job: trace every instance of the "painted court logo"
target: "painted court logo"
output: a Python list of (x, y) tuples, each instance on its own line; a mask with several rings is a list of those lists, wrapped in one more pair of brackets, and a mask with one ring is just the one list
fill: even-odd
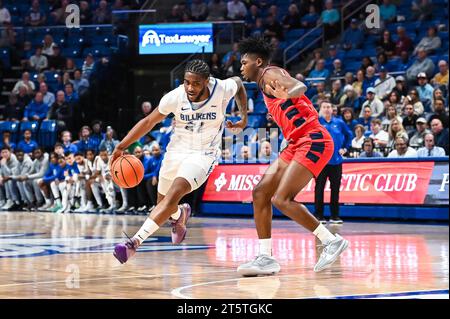
[[(123, 238), (109, 238), (85, 236), (80, 237), (60, 238), (47, 238), (37, 237), (37, 235), (44, 236), (47, 234), (41, 233), (19, 233), (15, 234), (0, 234), (0, 258), (18, 258), (33, 257), (57, 254), (101, 253), (112, 253), (115, 244), (123, 241)], [(140, 252), (164, 251), (185, 250), (207, 249), (211, 246), (203, 245), (194, 245), (172, 246), (170, 237), (150, 237), (140, 248)]]

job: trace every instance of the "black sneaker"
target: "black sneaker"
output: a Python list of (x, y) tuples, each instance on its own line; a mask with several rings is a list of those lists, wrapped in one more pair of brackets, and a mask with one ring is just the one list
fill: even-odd
[(341, 220), (339, 217), (333, 217), (335, 218), (331, 218), (330, 221), (331, 224), (343, 224), (342, 218)]
[(10, 211), (22, 211), (23, 207), (21, 204), (15, 203), (14, 204), (14, 205), (7, 210)]

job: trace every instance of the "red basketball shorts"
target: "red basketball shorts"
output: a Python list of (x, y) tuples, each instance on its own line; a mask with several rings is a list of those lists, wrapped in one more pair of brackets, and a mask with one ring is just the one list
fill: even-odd
[(284, 149), (280, 155), (281, 159), (288, 163), (294, 160), (304, 166), (316, 177), (317, 177), (332, 157), (334, 150), (334, 145), (332, 137), (324, 127), (318, 126), (297, 140), (290, 141), (288, 146)]

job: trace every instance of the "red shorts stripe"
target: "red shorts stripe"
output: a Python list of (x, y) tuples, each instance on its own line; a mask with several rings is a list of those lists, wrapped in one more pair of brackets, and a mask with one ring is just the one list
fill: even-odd
[(327, 130), (323, 126), (319, 126), (310, 131), (304, 136), (295, 141), (290, 142), (287, 148), (282, 151), (280, 158), (286, 162), (289, 163), (294, 160), (304, 166), (316, 177), (317, 177), (332, 157), (334, 150), (334, 144), (331, 136)]

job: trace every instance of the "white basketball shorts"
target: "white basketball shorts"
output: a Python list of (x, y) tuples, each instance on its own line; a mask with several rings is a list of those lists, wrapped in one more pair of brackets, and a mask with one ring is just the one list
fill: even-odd
[(178, 177), (186, 179), (191, 186), (191, 192), (199, 188), (207, 179), (216, 165), (217, 165), (217, 157), (209, 156), (199, 152), (185, 153), (174, 152), (168, 151), (165, 155), (162, 163), (159, 175), (158, 192), (163, 195), (166, 195), (174, 180)]

